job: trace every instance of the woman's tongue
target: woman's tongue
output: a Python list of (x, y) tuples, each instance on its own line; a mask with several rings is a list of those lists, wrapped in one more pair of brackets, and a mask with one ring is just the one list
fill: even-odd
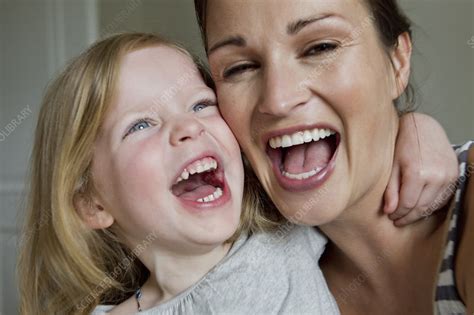
[(292, 174), (299, 174), (320, 168), (326, 167), (330, 160), (331, 156), (331, 149), (330, 145), (327, 141), (321, 140), (320, 141), (294, 146), (286, 149), (286, 153), (283, 157), (283, 170)]
[(204, 181), (201, 176), (197, 175), (193, 175), (188, 180), (180, 182), (172, 187), (172, 191), (174, 195), (185, 200), (194, 201), (205, 197), (210, 195), (214, 193), (216, 189), (216, 187)]

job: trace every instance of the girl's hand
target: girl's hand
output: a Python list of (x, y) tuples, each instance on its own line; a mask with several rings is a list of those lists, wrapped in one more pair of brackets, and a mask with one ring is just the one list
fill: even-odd
[(407, 225), (427, 216), (440, 209), (449, 201), (455, 189), (451, 189), (458, 176), (458, 165), (457, 158), (443, 129), (439, 123), (431, 117), (420, 113), (404, 114), (400, 119), (400, 128), (395, 150), (395, 157), (391, 177), (384, 196), (384, 211), (397, 226)]

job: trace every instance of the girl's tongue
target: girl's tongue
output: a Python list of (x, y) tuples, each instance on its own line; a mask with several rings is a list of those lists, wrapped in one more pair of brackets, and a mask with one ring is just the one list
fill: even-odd
[(194, 201), (201, 199), (214, 193), (218, 187), (222, 188), (223, 184), (223, 173), (219, 171), (204, 173), (190, 175), (188, 179), (180, 182), (172, 186), (172, 191), (174, 195), (185, 200)]
[(294, 146), (283, 150), (282, 162), (284, 171), (293, 174), (299, 174), (320, 168), (321, 169), (328, 165), (332, 155), (332, 149), (330, 143), (324, 140)]

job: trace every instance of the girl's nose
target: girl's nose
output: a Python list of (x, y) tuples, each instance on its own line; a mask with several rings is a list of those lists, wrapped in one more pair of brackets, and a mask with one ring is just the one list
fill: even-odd
[(202, 123), (196, 119), (192, 117), (182, 118), (176, 120), (170, 134), (170, 141), (171, 145), (176, 146), (188, 141), (197, 139), (200, 136), (206, 131)]

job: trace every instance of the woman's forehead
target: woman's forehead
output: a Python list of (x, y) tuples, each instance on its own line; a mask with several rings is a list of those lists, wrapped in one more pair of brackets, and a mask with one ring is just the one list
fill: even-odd
[(207, 36), (217, 36), (231, 32), (250, 32), (255, 30), (255, 26), (261, 27), (268, 27), (272, 29), (281, 28), (285, 29), (288, 23), (312, 16), (317, 16), (334, 15), (345, 19), (350, 22), (355, 22), (359, 20), (362, 15), (367, 14), (366, 6), (362, 0), (283, 0), (276, 1), (272, 0), (245, 1), (223, 0), (209, 0), (207, 8)]

